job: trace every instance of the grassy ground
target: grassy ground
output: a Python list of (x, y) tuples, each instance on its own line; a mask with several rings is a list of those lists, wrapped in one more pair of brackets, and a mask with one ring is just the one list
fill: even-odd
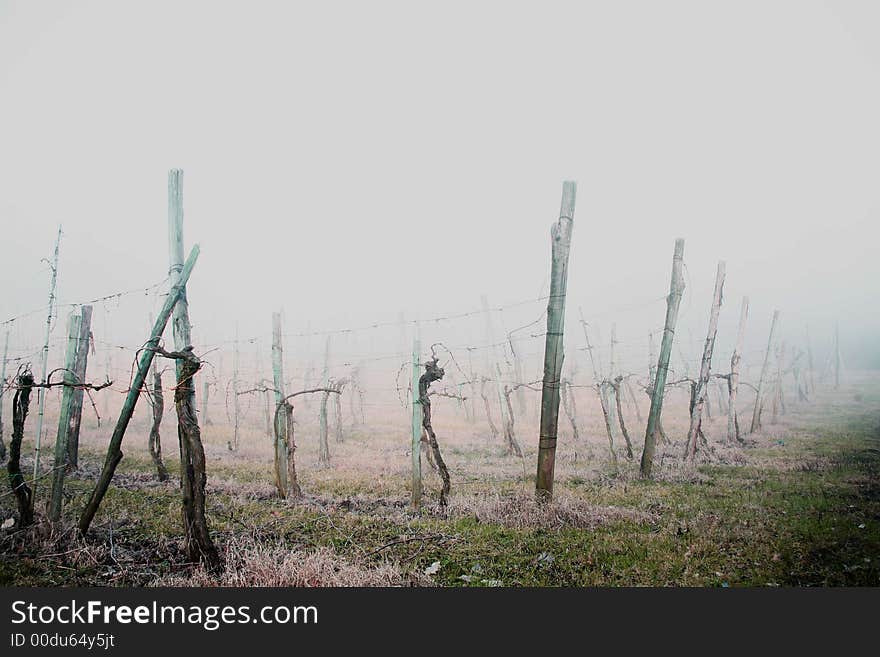
[[(589, 586), (593, 585), (788, 586), (879, 585), (880, 573), (880, 381), (865, 378), (841, 391), (819, 390), (812, 403), (794, 406), (738, 450), (719, 449), (693, 471), (679, 464), (680, 443), (665, 447), (655, 481), (638, 480), (637, 465), (620, 455), (617, 469), (606, 456), (600, 425), (592, 423), (581, 431), (596, 438), (582, 446), (562, 443), (554, 504), (546, 507), (533, 503), (533, 450), (520, 463), (461, 428), (444, 446), (453, 471), (453, 494), (448, 511), (430, 505), (419, 517), (408, 512), (405, 437), (362, 430), (351, 432), (345, 443), (333, 445), (335, 466), (321, 471), (307, 452), (299, 460), (305, 500), (290, 504), (273, 496), (268, 449), (242, 449), (238, 455), (225, 454), (225, 431), (205, 431), (210, 471), (208, 512), (214, 537), (229, 561), (229, 573), (220, 581), (187, 565), (180, 549), (181, 527), (177, 484), (155, 482), (149, 458), (142, 448), (129, 450), (87, 539), (49, 537), (39, 530), (30, 534), (0, 531), (0, 583), (5, 585), (300, 584), (380, 584), (464, 586)], [(80, 509), (102, 459), (98, 437), (84, 442), (81, 472), (69, 482), (68, 520)], [(710, 437), (721, 438), (726, 418), (709, 423)], [(436, 477), (427, 470), (428, 496), (436, 500)], [(0, 497), (0, 516), (12, 514), (12, 499)], [(175, 473), (173, 444), (166, 438), (167, 463)], [(669, 434), (681, 434), (680, 427), (670, 419)]]

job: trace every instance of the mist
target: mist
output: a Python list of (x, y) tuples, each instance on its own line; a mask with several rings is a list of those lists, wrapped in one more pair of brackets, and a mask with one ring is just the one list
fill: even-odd
[[(222, 3), (0, 2), (0, 203), (4, 249), (0, 321), (46, 307), (51, 251), (59, 224), (63, 227), (51, 360), (60, 358), (67, 305), (140, 288), (149, 291), (97, 303), (94, 334), (105, 344), (135, 349), (144, 342), (167, 275), (167, 171), (184, 169), (185, 243), (200, 243), (203, 252), (188, 288), (196, 349), (218, 368), (237, 334), (252, 368), (267, 367), (272, 311), (284, 310), (287, 360), (297, 373), (323, 357), (325, 333), (333, 332), (334, 364), (340, 368), (382, 356), (373, 378), (390, 385), (418, 324), (424, 345), (442, 341), (461, 363), (523, 324), (530, 373), (539, 375), (550, 259), (549, 227), (558, 215), (562, 180), (578, 181), (567, 300), (566, 363), (589, 377), (579, 308), (603, 354), (615, 324), (622, 368), (647, 372), (650, 334), (662, 328), (674, 239), (685, 238), (686, 290), (675, 344), (680, 368), (699, 361), (718, 260), (728, 264), (716, 361), (730, 357), (742, 295), (751, 298), (745, 362), (758, 367), (774, 308), (781, 311), (780, 337), (793, 348), (804, 348), (809, 329), (819, 369), (829, 356), (836, 322), (846, 368), (880, 367), (876, 297), (880, 162), (880, 47), (870, 31), (880, 17), (876, 2), (555, 3), (515, 7), (508, 3)], [(45, 311), (11, 322), (10, 358), (25, 359), (41, 347)], [(480, 298), (484, 293), (493, 309), (494, 338), (487, 337)]]

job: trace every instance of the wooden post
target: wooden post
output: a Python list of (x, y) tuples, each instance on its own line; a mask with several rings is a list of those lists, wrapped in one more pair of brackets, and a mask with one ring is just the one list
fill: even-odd
[[(46, 323), (44, 343), (41, 356), (41, 383), (46, 383), (49, 347), (49, 341), (53, 315), (55, 308), (55, 293), (57, 278), (60, 243), (62, 232), (59, 226), (51, 268), (51, 277), (48, 310)], [(37, 485), (39, 478), (39, 471), (45, 402), (46, 388), (38, 388), (38, 415), (36, 428), (32, 490), (31, 504), (36, 499)]]
[(613, 322), (611, 330), (609, 364), (609, 375), (603, 382), (602, 391), (604, 391), (605, 399), (610, 421), (610, 425), (615, 435), (615, 439), (620, 436), (616, 433), (619, 421), (616, 400), (611, 398), (616, 394), (615, 389), (612, 383), (615, 379), (616, 371), (615, 353), (616, 337), (616, 324)]
[[(328, 427), (327, 406), (330, 393), (324, 392), (321, 398), (319, 421), (319, 464), (329, 467), (330, 461), (328, 433)], [(326, 338), (324, 363), (321, 380), (321, 387), (325, 389), (329, 387), (329, 379), (331, 338), (329, 334)]]
[(653, 460), (659, 429), (667, 375), (680, 303), (685, 287), (682, 270), (684, 239), (677, 239), (675, 243), (670, 291), (667, 300), (667, 309), (659, 357), (656, 369), (646, 430), (645, 441), (640, 467), (640, 473), (643, 478), (649, 478), (652, 472)]
[[(278, 437), (275, 443), (275, 474), (276, 486), (282, 498), (286, 497), (288, 488), (287, 471), (287, 424), (284, 417), (277, 410), (274, 415), (276, 424), (275, 432)], [(283, 354), (281, 320), (281, 315), (278, 311), (272, 314), (273, 330), (272, 357), (273, 379), (276, 409), (285, 398), (283, 368)]]
[(808, 358), (809, 376), (808, 383), (809, 381), (809, 390), (811, 394), (815, 393), (814, 364), (809, 328), (807, 325), (806, 330), (807, 354)]
[(564, 354), (563, 339), (568, 268), (576, 193), (576, 182), (566, 181), (563, 185), (562, 199), (559, 219), (551, 228), (552, 257), (550, 295), (548, 302), (542, 390), (540, 428), (537, 465), (536, 492), (538, 499), (548, 501), (552, 499), (560, 399), (560, 385)]
[(5, 460), (6, 456), (6, 448), (3, 435), (4, 434), (3, 419), (3, 399), (6, 386), (5, 385), (6, 368), (7, 362), (10, 329), (8, 323), (5, 334), (4, 347), (2, 361), (0, 365), (0, 461)]
[(206, 426), (212, 423), (210, 419), (208, 411), (209, 393), (209, 383), (206, 375), (203, 375), (202, 386), (202, 403), (201, 407), (202, 419), (202, 423)]
[(763, 385), (768, 369), (771, 350), (773, 344), (774, 334), (779, 315), (779, 310), (774, 310), (766, 352), (759, 378), (757, 387), (755, 405), (751, 425), (750, 432), (756, 432), (760, 427), (760, 418), (762, 406), (762, 395)]
[(74, 371), (81, 324), (81, 316), (77, 314), (71, 314), (68, 318), (68, 337), (64, 368), (62, 398), (60, 409), (58, 429), (56, 436), (51, 494), (48, 513), (50, 522), (57, 524), (60, 520), (62, 504), (64, 477), (66, 469), (68, 449), (67, 440), (70, 427), (71, 408), (74, 389), (72, 386), (77, 383)]
[(727, 439), (730, 444), (735, 444), (740, 438), (736, 405), (741, 357), (744, 345), (744, 335), (746, 323), (748, 317), (749, 303), (748, 297), (744, 296), (742, 300), (741, 311), (737, 333), (736, 345), (731, 358), (730, 365), (731, 369), (728, 381), (728, 391), (729, 395), (728, 406), (728, 426)]
[(777, 418), (777, 408), (784, 416), (786, 412), (783, 390), (783, 365), (785, 358), (785, 342), (783, 339), (776, 350), (776, 374), (773, 393), (774, 397), (772, 406), (773, 410), (772, 422), (776, 424)]
[[(509, 342), (513, 358), (515, 383), (517, 386), (515, 392), (517, 403), (521, 417), (525, 416), (527, 412), (527, 407), (524, 382), (525, 383), (523, 372), (522, 361), (519, 351), (519, 340), (510, 335)], [(506, 404), (509, 414), (512, 408), (512, 404)], [(513, 423), (511, 417), (511, 424)]]
[(841, 362), (839, 336), (839, 322), (835, 322), (834, 343), (834, 370), (835, 380), (834, 389), (838, 391), (840, 384), (840, 374)]
[(179, 300), (198, 258), (199, 246), (195, 245), (165, 300), (152, 329), (151, 335), (146, 346), (141, 352), (138, 362), (138, 366), (121, 410), (109, 444), (106, 458), (100, 476), (80, 517), (78, 525), (80, 532), (84, 534), (88, 529), (108, 488), (116, 468), (123, 456), (121, 445), (126, 429), (133, 413), (155, 354), (154, 349), (158, 346), (173, 309)]
[(230, 451), (237, 450), (239, 441), (240, 421), (239, 386), (239, 369), (240, 363), (239, 342), (238, 325), (236, 322), (235, 331), (233, 362), (233, 380), (232, 384), (234, 401), (233, 408), (234, 418), (233, 422), (234, 426), (233, 441), (227, 445)]
[[(195, 388), (192, 379), (201, 366), (195, 356), (191, 358), (175, 358), (176, 372), (175, 407), (177, 412), (181, 462), (182, 507), (185, 533), (185, 546), (188, 557), (194, 562), (204, 561), (210, 569), (219, 568), (219, 556), (211, 539), (206, 517), (206, 461), (197, 416), (195, 412)], [(172, 285), (177, 284), (183, 265), (184, 242), (183, 233), (183, 170), (173, 169), (168, 174), (169, 277)], [(180, 299), (173, 309), (172, 333), (176, 352), (192, 352), (193, 347), (186, 289), (184, 285), (180, 292)]]
[(722, 261), (718, 263), (708, 329), (702, 357), (699, 377), (694, 385), (693, 398), (693, 403), (690, 414), (690, 424), (686, 446), (686, 456), (689, 463), (693, 463), (695, 456), (698, 442), (703, 438), (701, 425), (703, 408), (708, 396), (711, 371), (711, 363), (717, 331), (718, 322), (723, 296), (723, 288), (726, 271), (726, 264)]
[(413, 339), (412, 356), (412, 390), (411, 407), (412, 411), (411, 438), (412, 462), (412, 485), (411, 498), (413, 510), (418, 511), (421, 506), (422, 489), (420, 456), (421, 452), (422, 416), (422, 409), (419, 400), (419, 380), (421, 375), (420, 352), (420, 341), (417, 329)]
[(580, 319), (585, 337), (586, 347), (590, 360), (593, 374), (593, 378), (597, 391), (609, 442), (610, 455), (615, 468), (617, 467), (617, 457), (614, 445), (614, 432), (612, 428), (611, 418), (608, 407), (608, 398), (606, 394), (606, 381), (602, 373), (601, 359), (593, 356), (593, 349), (590, 341), (588, 327), (583, 315), (582, 309), (579, 309), (580, 315)]
[(484, 369), (486, 376), (492, 384), (493, 390), (493, 396), (498, 400), (501, 426), (507, 426), (507, 411), (503, 396), (501, 384), (501, 372), (498, 362), (495, 340), (495, 334), (487, 295), (483, 294), (480, 298), (485, 322), (485, 333), (486, 347), (484, 351)]
[[(267, 437), (271, 440), (273, 439), (272, 409), (271, 396), (271, 392), (267, 389), (264, 394), (265, 400), (265, 429)], [(264, 372), (262, 368), (262, 354), (261, 345), (259, 340), (255, 340), (257, 375), (258, 384), (268, 387), (268, 382), (266, 381)], [(257, 398), (259, 404), (259, 395)]]
[[(74, 373), (77, 383), (85, 383), (86, 377), (91, 331), (91, 323), (93, 308), (89, 304), (81, 307), (81, 323), (74, 369)], [(79, 437), (81, 424), (84, 395), (84, 390), (80, 388), (74, 388), (70, 421), (70, 430), (67, 441), (68, 447), (67, 470), (78, 468), (78, 459)]]

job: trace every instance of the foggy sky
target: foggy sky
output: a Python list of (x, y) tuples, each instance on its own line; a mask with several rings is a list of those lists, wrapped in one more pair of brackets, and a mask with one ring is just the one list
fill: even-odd
[[(567, 347), (580, 348), (579, 306), (605, 341), (614, 321), (621, 340), (644, 349), (648, 333), (662, 326), (674, 239), (685, 238), (686, 289), (679, 335), (696, 351), (704, 336), (717, 260), (728, 263), (718, 343), (732, 343), (742, 294), (752, 299), (747, 348), (762, 349), (773, 308), (781, 309), (783, 336), (795, 344), (809, 326), (818, 352), (826, 348), (837, 319), (852, 363), (857, 346), (876, 350), (880, 152), (880, 5), (873, 2), (384, 2), (242, 3), (194, 2), (0, 2), (0, 215), (2, 226), (0, 321), (46, 304), (49, 258), (59, 223), (64, 226), (58, 288), (60, 300), (74, 302), (157, 283), (167, 275), (167, 171), (183, 168), (186, 248), (199, 241), (203, 252), (188, 289), (196, 338), (212, 345), (239, 335), (269, 337), (272, 311), (283, 308), (289, 331), (319, 330), (453, 314), (479, 309), (481, 293), (497, 306), (541, 297), (549, 275), (550, 226), (558, 214), (563, 179), (578, 181), (568, 289)], [(113, 316), (114, 341), (143, 342), (150, 304)], [(464, 345), (485, 343), (481, 323), (422, 327)], [(537, 318), (546, 302), (510, 310), (496, 334)], [(357, 351), (389, 349), (365, 337), (355, 346)], [(291, 348), (321, 353), (322, 340)]]

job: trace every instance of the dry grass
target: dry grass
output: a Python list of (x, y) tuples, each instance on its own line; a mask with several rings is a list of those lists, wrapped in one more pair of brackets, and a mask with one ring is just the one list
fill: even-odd
[(430, 584), (430, 580), (414, 573), (405, 573), (393, 564), (385, 563), (370, 567), (344, 558), (325, 546), (312, 550), (293, 549), (280, 543), (263, 543), (237, 538), (227, 543), (223, 550), (226, 566), (225, 571), (217, 577), (200, 567), (185, 575), (172, 575), (161, 578), (153, 583), (157, 586), (208, 587), (212, 586), (307, 587), (398, 587)]
[(489, 495), (454, 499), (448, 509), (449, 518), (473, 517), (481, 523), (494, 524), (513, 529), (539, 528), (548, 529), (576, 528), (591, 529), (610, 522), (625, 520), (634, 523), (656, 523), (657, 517), (643, 511), (612, 506), (597, 506), (568, 494), (559, 495), (549, 504), (538, 503), (534, 495), (515, 494), (507, 496)]

